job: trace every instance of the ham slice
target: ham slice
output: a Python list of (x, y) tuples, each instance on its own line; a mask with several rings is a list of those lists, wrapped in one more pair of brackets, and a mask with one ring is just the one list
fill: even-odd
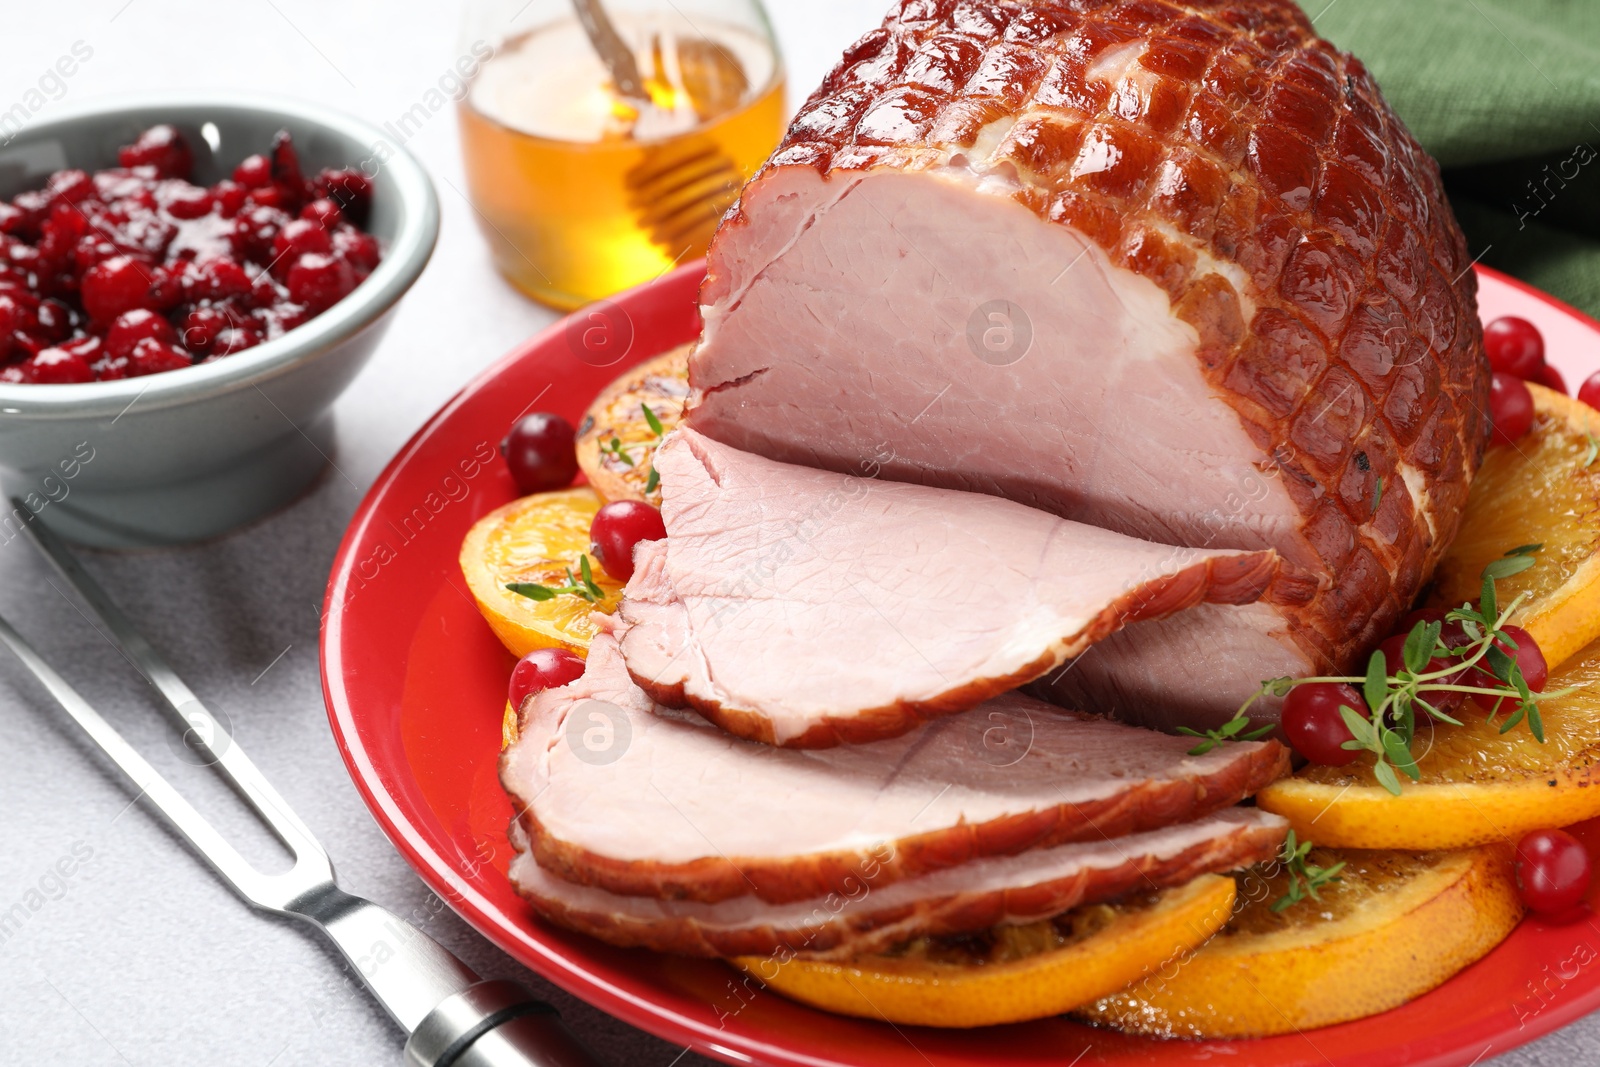
[(996, 497), (846, 475), (765, 460), (681, 428), (656, 453), (668, 538), (639, 545), (615, 629), (630, 675), (653, 699), (671, 706), (690, 706), (735, 735), (784, 746), (817, 747), (894, 736), (933, 716), (960, 711), (1041, 676), (1123, 626), (1205, 603), (1238, 605), (1297, 592), (1274, 553), (1171, 548), (1070, 521)]
[(1186, 754), (1193, 741), (1069, 712), (1015, 693), (996, 698), (969, 712), (933, 721), (911, 734), (871, 743), (818, 750), (783, 749), (735, 738), (694, 716), (658, 707), (629, 680), (613, 640), (603, 633), (594, 641), (582, 679), (529, 700), (519, 739), (502, 758), (501, 774), (538, 863), (560, 878), (615, 893), (714, 903), (747, 896), (778, 904), (846, 891), (870, 862), (876, 890), (938, 870), (1072, 842), (1095, 842), (1195, 819), (1244, 798), (1288, 771), (1287, 752), (1274, 741), (1226, 744), (1198, 757)]
[(690, 360), (691, 426), (714, 439), (779, 460), (853, 473), (873, 461), (885, 477), (998, 495), (1142, 539), (1195, 547), (1276, 551), (1315, 580), (1315, 597), (1126, 631), (1069, 677), (1068, 696), (1134, 716), (1193, 723), (1226, 718), (1264, 677), (1349, 672), (1359, 655), (1394, 627), (1452, 538), (1488, 436), (1488, 378), (1467, 247), (1443, 194), (1438, 168), (1395, 117), (1365, 66), (1320, 38), (1289, 0), (1128, 3), (1100, 0), (901, 0), (881, 26), (853, 45), (809, 100), (713, 239), (701, 298), (705, 338)]
[[(1110, 899), (1133, 890), (1180, 885), (1204, 873), (1241, 868), (1270, 859), (1280, 850), (1288, 825), (1282, 818), (1251, 808), (1234, 808), (1197, 820), (1146, 833), (1028, 851), (1015, 856), (989, 858), (880, 887), (873, 873), (884, 868), (877, 859), (868, 859), (848, 887), (811, 899), (776, 905), (748, 896), (713, 904), (622, 895), (562, 880), (538, 865), (531, 854), (523, 851), (511, 863), (510, 876), (518, 892), (549, 921), (617, 944), (699, 956), (766, 955), (782, 951), (810, 957), (847, 958), (884, 950), (911, 937), (975, 932), (1001, 923), (1023, 923), (1050, 917), (1079, 905)], [(514, 828), (513, 844), (524, 843)]]

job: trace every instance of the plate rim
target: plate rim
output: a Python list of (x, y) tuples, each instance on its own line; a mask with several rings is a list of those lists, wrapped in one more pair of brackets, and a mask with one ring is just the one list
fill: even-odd
[[(387, 778), (362, 741), (342, 669), (343, 608), (365, 533), (376, 520), (379, 506), (405, 468), (441, 425), (513, 365), (563, 337), (571, 315), (561, 318), (520, 343), (478, 373), (444, 402), (407, 440), (364, 493), (339, 543), (325, 591), (319, 649), (323, 694), (331, 731), (351, 780), (375, 821), (415, 873), (478, 933), (496, 947), (572, 995), (634, 1027), (730, 1063), (770, 1062), (828, 1067), (838, 1061), (818, 1058), (749, 1035), (717, 1030), (617, 986), (502, 920), (499, 907), (479, 893), (449, 859), (434, 848), (385, 784)], [(1493, 1048), (1498, 1056), (1548, 1034), (1600, 1009), (1600, 981), (1547, 1006), (1515, 1031), (1495, 1023), (1480, 1058)], [(1523, 281), (1477, 263), (1474, 271), (1581, 323), (1600, 337), (1600, 321)], [(647, 299), (652, 292), (685, 286), (685, 275), (704, 276), (704, 261), (687, 263), (655, 280), (610, 298), (610, 305)], [(1467, 1063), (1477, 1044), (1417, 1050), (1419, 1067), (1454, 1067)], [(1385, 1016), (1387, 1012), (1337, 1025), (1354, 1027)], [(1209, 1046), (1249, 1045), (1251, 1039), (1205, 1043)]]

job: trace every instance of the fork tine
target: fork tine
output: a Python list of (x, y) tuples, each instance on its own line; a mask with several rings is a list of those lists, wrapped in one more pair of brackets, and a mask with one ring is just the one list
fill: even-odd
[(33, 649), (4, 616), (0, 616), (0, 642), (4, 643), (58, 703), (139, 789), (139, 796), (149, 798), (176, 829), (232, 885), (248, 898), (259, 874), (110, 724)]
[(157, 690), (185, 730), (214, 761), (213, 766), (222, 773), (298, 859), (325, 855), (313, 834), (266, 779), (232, 737), (81, 564), (62, 539), (37, 519), (22, 526), (25, 532), (105, 626), (112, 641)]

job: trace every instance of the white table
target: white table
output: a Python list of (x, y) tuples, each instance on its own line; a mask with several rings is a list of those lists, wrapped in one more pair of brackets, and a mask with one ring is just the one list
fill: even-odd
[[(0, 1065), (287, 1067), (397, 1063), (402, 1037), (342, 970), (342, 961), (301, 928), (249, 912), (143, 809), (12, 661), (0, 659), (0, 915), (22, 916), (0, 932)], [(199, 693), (228, 715), (241, 742), (327, 845), (349, 887), (413, 920), (487, 976), (519, 977), (558, 1004), (574, 1028), (614, 1065), (687, 1066), (711, 1062), (617, 1022), (546, 984), (481, 940), (414, 876), (372, 821), (351, 785), (329, 734), (320, 693), (316, 647), (322, 588), (339, 538), (362, 493), (392, 454), (440, 403), (483, 367), (554, 317), (512, 291), (493, 273), (464, 199), (453, 112), (445, 108), (407, 143), (436, 178), (444, 215), (438, 251), (373, 361), (340, 403), (336, 466), (299, 502), (262, 523), (212, 544), (179, 551), (90, 557), (90, 565)], [(206, 4), (159, 0), (10, 1), (0, 15), (0, 112), (7, 111), (79, 40), (94, 51), (60, 93), (71, 102), (140, 89), (191, 87), (265, 89), (321, 101), (382, 124), (409, 110), (456, 58), (456, 5), (432, 0), (238, 0)], [(55, 590), (29, 548), (17, 541), (0, 549), (0, 606), (95, 703), (208, 810), (231, 812), (224, 828), (257, 844), (254, 855), (271, 858), (275, 848), (206, 772), (183, 765), (142, 681)], [(883, 0), (769, 0), (791, 75), (791, 105), (820, 80), (843, 46), (880, 19)], [(1585, 1063), (1600, 1059), (1600, 1023), (1592, 1018), (1494, 1062), (1512, 1065)]]

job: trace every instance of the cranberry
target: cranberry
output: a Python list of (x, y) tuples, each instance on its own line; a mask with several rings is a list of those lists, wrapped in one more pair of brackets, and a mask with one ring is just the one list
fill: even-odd
[(515, 422), (499, 447), (519, 492), (525, 495), (566, 487), (576, 477), (578, 466), (575, 449), (575, 430), (567, 420), (553, 413), (537, 412), (522, 417)]
[(0, 234), (13, 235), (18, 234), (22, 231), (27, 220), (27, 215), (20, 209), (12, 205), (0, 202)]
[(168, 188), (164, 189), (162, 207), (168, 214), (177, 219), (190, 220), (202, 217), (210, 213), (214, 204), (214, 197), (210, 190), (185, 183), (174, 183)]
[(520, 710), (527, 698), (546, 689), (560, 687), (578, 679), (584, 673), (585, 661), (569, 650), (554, 648), (538, 648), (526, 655), (516, 664), (511, 676), (508, 696), (513, 707)]
[(93, 179), (83, 170), (70, 169), (55, 172), (48, 180), (45, 189), (46, 194), (53, 202), (74, 205), (94, 197), (97, 191)]
[(236, 166), (232, 175), (232, 180), (247, 188), (262, 188), (272, 184), (272, 164), (265, 155), (256, 154), (248, 157)]
[(93, 380), (93, 371), (89, 361), (81, 355), (61, 347), (50, 347), (41, 351), (22, 367), (26, 381), (43, 384), (76, 384)]
[[(1395, 675), (1406, 669), (1403, 652), (1409, 632), (1394, 635), (1384, 640), (1377, 648), (1385, 654), (1386, 669), (1388, 674)], [(1451, 659), (1440, 657), (1431, 657), (1419, 673), (1431, 674), (1448, 669), (1451, 665)], [(1454, 684), (1458, 675), (1442, 677), (1439, 681), (1446, 684)]]
[(177, 333), (165, 318), (148, 309), (136, 309), (120, 315), (111, 325), (105, 337), (105, 350), (112, 359), (129, 357), (138, 342), (150, 338), (170, 344), (176, 343)]
[(170, 311), (183, 301), (186, 269), (180, 264), (176, 266), (159, 266), (152, 268), (149, 299), (148, 303), (153, 309), (163, 312)]
[(1533, 380), (1548, 388), (1565, 395), (1568, 391), (1564, 378), (1556, 368), (1549, 364), (1544, 364)]
[(1490, 410), (1492, 422), (1492, 442), (1498, 444), (1512, 444), (1526, 434), (1531, 428), (1534, 416), (1534, 407), (1531, 393), (1522, 379), (1507, 373), (1496, 371), (1492, 377), (1490, 396)]
[(292, 206), (290, 199), (279, 185), (273, 184), (249, 189), (246, 194), (246, 201), (250, 204), (284, 210)]
[(171, 125), (161, 124), (143, 131), (133, 144), (120, 149), (117, 157), (123, 167), (151, 166), (160, 177), (185, 179), (189, 177), (193, 161), (191, 150), (182, 135)]
[(212, 349), (212, 355), (229, 355), (255, 346), (261, 343), (261, 335), (253, 327), (242, 324), (225, 328), (217, 334)]
[(40, 335), (51, 341), (63, 341), (72, 335), (77, 324), (77, 317), (68, 305), (61, 300), (52, 298), (40, 301), (35, 312), (36, 328)]
[(1586, 380), (1580, 388), (1578, 394), (1578, 399), (1592, 408), (1600, 409), (1600, 373), (1597, 373)]
[(219, 334), (224, 330), (234, 325), (233, 319), (219, 307), (201, 307), (190, 310), (180, 325), (182, 345), (192, 352), (202, 354), (209, 353)]
[(332, 241), (326, 229), (318, 222), (301, 218), (287, 223), (274, 239), (274, 264), (308, 254), (328, 255), (333, 251)]
[(1545, 360), (1543, 339), (1537, 328), (1531, 323), (1519, 317), (1507, 316), (1492, 321), (1484, 328), (1484, 343), (1491, 367), (1494, 371), (1507, 373), (1526, 380), (1536, 380), (1538, 372)]
[(332, 240), (335, 251), (346, 259), (357, 272), (364, 277), (376, 268), (380, 260), (380, 253), (377, 241), (370, 235), (347, 225), (338, 228), (333, 235)]
[(250, 294), (252, 289), (252, 280), (246, 271), (236, 262), (226, 257), (214, 257), (192, 264), (185, 277), (187, 295), (193, 300), (207, 300), (218, 301)]
[[(1496, 645), (1501, 651), (1510, 654), (1520, 668), (1529, 689), (1535, 693), (1543, 691), (1548, 681), (1548, 667), (1541, 650), (1531, 634), (1518, 626), (1504, 626), (1501, 631), (1517, 645), (1514, 651), (1502, 640), (1497, 640)], [(1516, 698), (1502, 699), (1474, 693), (1471, 699), (1486, 711), (1493, 711), (1505, 704), (1515, 705)], [(1474, 683), (1484, 687), (1497, 687), (1501, 684), (1481, 661), (1474, 673)]]
[(1355, 689), (1345, 684), (1318, 682), (1295, 686), (1285, 698), (1281, 715), (1282, 728), (1295, 750), (1312, 762), (1332, 766), (1346, 765), (1356, 759), (1360, 752), (1342, 748), (1343, 743), (1354, 739), (1339, 710), (1343, 705), (1366, 718), (1370, 713), (1365, 702)]
[(221, 215), (227, 218), (235, 217), (245, 205), (248, 191), (245, 186), (231, 180), (224, 179), (213, 186), (211, 192)]
[(119, 357), (113, 357), (103, 353), (102, 358), (92, 364), (92, 370), (96, 379), (105, 381), (126, 379), (130, 376), (130, 360), (127, 356)]
[(181, 369), (192, 366), (192, 361), (179, 347), (151, 338), (147, 338), (136, 343), (129, 359), (128, 375), (134, 377)]
[(1524, 835), (1516, 846), (1516, 879), (1518, 892), (1525, 904), (1533, 911), (1545, 915), (1560, 915), (1572, 912), (1585, 898), (1591, 882), (1591, 861), (1583, 844), (1570, 833), (1559, 829), (1534, 830)]
[(351, 168), (339, 170), (324, 169), (319, 175), (316, 185), (326, 197), (335, 201), (340, 207), (342, 212), (353, 222), (360, 224), (365, 222), (370, 206), (372, 194), (371, 182), (361, 170)]
[(639, 542), (664, 539), (667, 535), (660, 512), (648, 503), (631, 500), (619, 500), (600, 507), (590, 525), (591, 552), (609, 575), (619, 581), (627, 581), (634, 572), (634, 549)]
[(149, 305), (151, 272), (145, 264), (128, 256), (117, 256), (98, 264), (85, 273), (81, 285), (81, 297), (86, 311), (97, 321), (108, 322), (125, 311)]
[(300, 218), (317, 222), (329, 230), (343, 220), (338, 204), (329, 198), (320, 197), (308, 203), (301, 211)]
[(356, 283), (350, 265), (343, 259), (327, 255), (309, 254), (299, 257), (289, 269), (285, 280), (292, 300), (318, 312), (326, 310), (353, 290)]

